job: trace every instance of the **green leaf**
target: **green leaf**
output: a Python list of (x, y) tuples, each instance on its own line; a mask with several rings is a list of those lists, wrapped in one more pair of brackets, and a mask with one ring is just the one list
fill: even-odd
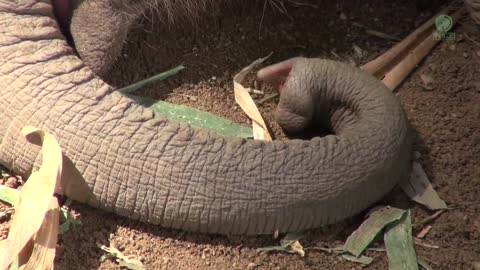
[(19, 269), (18, 260), (18, 255), (11, 264), (9, 268), (9, 270), (17, 270)]
[(177, 74), (177, 73), (185, 68), (183, 65), (180, 65), (176, 67), (159, 74), (153, 76), (135, 83), (125, 87), (115, 90), (123, 94), (128, 94), (138, 90), (144, 87), (148, 84), (164, 80), (172, 76)]
[(203, 128), (226, 136), (233, 136), (245, 138), (253, 137), (253, 132), (252, 128), (245, 127), (237, 124), (232, 121), (219, 117), (210, 113), (186, 106), (174, 104), (163, 101), (132, 95), (126, 95), (130, 98), (142, 105), (153, 110), (158, 113), (173, 121), (186, 123), (199, 128)]
[(253, 132), (252, 128), (244, 127), (233, 122), (206, 112), (185, 106), (173, 104), (163, 101), (150, 99), (145, 97), (130, 95), (135, 91), (142, 88), (148, 84), (164, 80), (176, 74), (185, 68), (183, 65), (179, 65), (179, 66), (120, 89), (115, 90), (132, 99), (141, 105), (149, 108), (171, 120), (189, 124), (193, 126), (210, 130), (222, 135), (229, 136), (235, 136), (243, 138), (248, 138), (253, 137)]
[(19, 192), (16, 190), (3, 185), (0, 185), (0, 200), (13, 206), (18, 202), (19, 198)]
[(82, 222), (75, 216), (70, 213), (66, 208), (62, 207), (60, 209), (60, 220), (62, 223), (59, 227), (59, 234), (63, 234), (70, 230), (70, 228), (74, 227), (78, 225), (82, 225)]
[(289, 247), (291, 246), (282, 247), (284, 246), (268, 246), (270, 247), (257, 248), (256, 251), (260, 253), (277, 251), (278, 252), (283, 252), (292, 253), (296, 253)]
[(359, 263), (366, 265), (368, 265), (372, 263), (374, 259), (370, 257), (364, 256), (363, 255), (359, 257), (353, 256), (354, 255), (343, 254), (342, 257), (343, 258), (349, 261)]
[(291, 232), (293, 233), (288, 233), (280, 240), (280, 244), (282, 247), (286, 247), (291, 245), (296, 241), (297, 241), (303, 237), (303, 233), (297, 232)]
[[(106, 245), (97, 244), (99, 248), (108, 253), (109, 257), (111, 257), (115, 259), (119, 264), (119, 266), (124, 267), (131, 270), (143, 270), (145, 269), (141, 261), (137, 259), (132, 256), (127, 256), (125, 255), (111, 244), (110, 245), (109, 247), (105, 246)], [(102, 256), (101, 260), (106, 258)]]
[(385, 226), (395, 221), (400, 220), (406, 211), (401, 209), (390, 207), (384, 207), (370, 214), (370, 216), (361, 224), (359, 228), (355, 231), (348, 237), (344, 246), (345, 250), (357, 257), (363, 252)]
[(442, 200), (434, 189), (429, 180), (421, 165), (417, 162), (413, 162), (412, 171), (410, 177), (404, 181), (401, 182), (400, 185), (402, 189), (412, 200), (425, 206), (432, 210), (444, 209), (448, 208), (447, 207), (446, 203)]
[(406, 214), (399, 220), (387, 226), (387, 230), (384, 236), (384, 240), (387, 251), (389, 270), (418, 270), (418, 265), (412, 235), (412, 228), (410, 211), (408, 210)]
[(136, 259), (131, 259), (128, 261), (120, 260), (119, 262), (119, 266), (127, 268), (131, 270), (142, 270), (146, 269), (143, 266), (143, 265), (140, 260)]
[(313, 246), (315, 247), (308, 247), (304, 249), (307, 250), (318, 250), (326, 252), (331, 254), (333, 253), (338, 254), (342, 254), (346, 252), (344, 249), (344, 247), (342, 246), (331, 248), (317, 247)]

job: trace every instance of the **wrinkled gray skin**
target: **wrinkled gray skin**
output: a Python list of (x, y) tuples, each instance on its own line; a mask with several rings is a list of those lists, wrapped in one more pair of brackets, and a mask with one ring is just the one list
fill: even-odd
[[(311, 139), (268, 142), (221, 136), (167, 120), (116, 92), (93, 73), (68, 47), (55, 22), (49, 1), (25, 0), (20, 3), (9, 0), (0, 0), (0, 109), (0, 162), (26, 177), (40, 163), (39, 147), (26, 142), (20, 133), (23, 126), (30, 125), (45, 129), (57, 138), (65, 156), (60, 193), (95, 207), (135, 219), (171, 228), (220, 234), (264, 234), (309, 229), (336, 222), (360, 212), (379, 200), (401, 180), (409, 176), (412, 141), (406, 117), (397, 98), (379, 81), (358, 69), (334, 61), (298, 58), (291, 63), (291, 69), (282, 70), (288, 77), (282, 88), (277, 120), (292, 132), (306, 125), (329, 126), (336, 134)], [(267, 69), (259, 74), (265, 78), (278, 73)]]

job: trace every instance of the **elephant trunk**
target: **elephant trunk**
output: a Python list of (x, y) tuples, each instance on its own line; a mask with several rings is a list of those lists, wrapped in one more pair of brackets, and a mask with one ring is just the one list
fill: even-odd
[[(336, 222), (360, 212), (385, 195), (399, 180), (408, 176), (410, 163), (411, 139), (405, 115), (397, 99), (380, 82), (357, 69), (335, 62), (324, 60), (312, 61), (314, 68), (302, 71), (311, 73), (316, 92), (311, 95), (317, 115), (327, 115), (335, 134), (309, 140), (293, 140), (268, 142), (221, 136), (183, 124), (172, 122), (135, 103), (118, 93), (94, 75), (72, 52), (63, 38), (47, 4), (40, 2), (41, 8), (10, 2), (0, 2), (0, 107), (4, 108), (0, 113), (0, 162), (27, 177), (40, 161), (39, 148), (26, 143), (21, 136), (22, 126), (31, 125), (44, 129), (56, 137), (62, 147), (67, 164), (62, 175), (62, 193), (80, 201), (102, 209), (135, 219), (171, 228), (222, 234), (262, 234), (302, 230)], [(81, 188), (84, 179), (86, 188)]]

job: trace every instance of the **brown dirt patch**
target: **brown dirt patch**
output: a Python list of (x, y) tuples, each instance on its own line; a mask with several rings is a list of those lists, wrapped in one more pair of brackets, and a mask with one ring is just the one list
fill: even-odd
[[(116, 67), (105, 79), (114, 85), (123, 86), (180, 64), (187, 66), (185, 71), (169, 80), (147, 88), (141, 94), (205, 110), (244, 124), (250, 122), (234, 102), (231, 81), (233, 75), (253, 60), (274, 52), (271, 63), (298, 55), (329, 58), (349, 62), (364, 63), (392, 46), (392, 42), (367, 35), (351, 23), (356, 22), (377, 30), (402, 38), (412, 31), (428, 14), (418, 14), (413, 1), (374, 1), (309, 1), (317, 7), (289, 5), (289, 16), (268, 9), (262, 21), (262, 11), (257, 9), (244, 18), (229, 15), (210, 18), (195, 30), (167, 29), (146, 20), (147, 30), (139, 29), (134, 31)], [(469, 19), (456, 29), (457, 42), (442, 43), (400, 88), (398, 94), (417, 133), (416, 151), (421, 153), (420, 161), (441, 197), (450, 205), (457, 205), (457, 209), (445, 213), (435, 221), (426, 241), (441, 248), (434, 249), (417, 246), (417, 254), (431, 261), (435, 269), (472, 269), (472, 263), (480, 260), (480, 167), (480, 105), (480, 47), (469, 39), (480, 41), (480, 29)], [(336, 256), (310, 250), (304, 258), (289, 254), (257, 254), (255, 248), (279, 244), (271, 237), (226, 237), (169, 230), (136, 222), (81, 205), (74, 205), (74, 209), (81, 214), (83, 225), (62, 236), (58, 248), (57, 269), (119, 269), (112, 261), (98, 262), (102, 252), (97, 248), (96, 243), (108, 244), (109, 239), (126, 254), (139, 257), (149, 269), (363, 269), (359, 265), (347, 262)], [(332, 247), (342, 243), (363, 219), (359, 216), (337, 225), (307, 232), (302, 243), (305, 247), (317, 245)], [(272, 100), (259, 107), (279, 135), (272, 116), (277, 100)], [(366, 269), (387, 269), (386, 254), (370, 252), (366, 254), (375, 257), (375, 263)], [(396, 191), (386, 197), (387, 202), (409, 204), (400, 192)], [(432, 213), (416, 205), (413, 212), (413, 223)], [(422, 87), (421, 74), (427, 74), (434, 79), (431, 91)], [(353, 43), (365, 52), (361, 57), (354, 52)], [(0, 224), (0, 233), (5, 231), (5, 222)]]

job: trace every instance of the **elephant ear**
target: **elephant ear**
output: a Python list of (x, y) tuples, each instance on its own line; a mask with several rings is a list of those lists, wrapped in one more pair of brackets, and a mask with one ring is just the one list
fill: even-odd
[(278, 89), (280, 92), (284, 83), (288, 77), (292, 69), (296, 62), (302, 58), (296, 57), (266, 67), (262, 69), (257, 72), (257, 78), (258, 80), (267, 82), (273, 85), (277, 89)]

